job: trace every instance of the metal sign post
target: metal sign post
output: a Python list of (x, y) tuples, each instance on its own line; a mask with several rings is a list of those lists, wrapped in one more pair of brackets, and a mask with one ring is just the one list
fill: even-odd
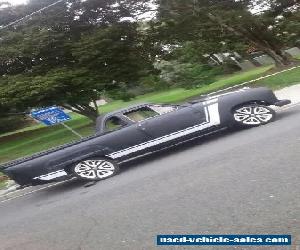
[(52, 107), (50, 107), (31, 112), (31, 116), (35, 119), (41, 122), (47, 126), (53, 126), (51, 125), (61, 124), (70, 131), (74, 134), (80, 138), (83, 138), (80, 134), (75, 131), (70, 127), (63, 122), (70, 120), (72, 118), (61, 109), (55, 106)]
[(70, 127), (64, 123), (61, 123), (65, 128), (69, 130), (74, 134), (80, 138), (82, 139), (84, 137), (82, 136)]

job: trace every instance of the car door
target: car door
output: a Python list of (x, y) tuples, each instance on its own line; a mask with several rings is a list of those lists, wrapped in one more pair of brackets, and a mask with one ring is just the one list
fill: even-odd
[[(215, 125), (219, 125), (220, 121), (218, 111), (218, 102), (211, 103), (199, 103), (192, 105), (185, 106), (163, 114), (160, 114), (149, 106), (140, 108), (123, 114), (135, 124), (129, 127), (135, 132), (130, 135), (123, 135), (121, 136), (131, 137), (135, 134), (138, 134), (140, 139), (135, 141), (133, 138), (128, 138), (127, 147), (108, 155), (113, 158), (127, 157), (129, 158), (157, 150), (200, 135), (206, 133), (207, 129), (212, 129)], [(144, 137), (139, 133), (136, 131), (143, 132)], [(126, 132), (125, 128), (121, 130)], [(135, 145), (131, 145), (136, 141)]]
[(169, 146), (175, 143), (181, 142), (200, 135), (204, 134), (220, 125), (220, 121), (218, 105), (218, 99), (213, 99), (208, 101), (203, 102), (199, 102), (179, 109), (173, 112), (167, 113), (149, 120), (142, 121), (139, 125), (142, 130), (143, 130), (153, 138), (157, 148), (162, 147)]
[(201, 126), (207, 123), (207, 112), (203, 104), (200, 104), (196, 106), (193, 105), (181, 108), (177, 110), (163, 114), (157, 116), (140, 122), (138, 124), (139, 129), (143, 131), (153, 139), (152, 144), (158, 147), (163, 146), (163, 147), (178, 141), (195, 136), (196, 133), (199, 133)]
[(115, 145), (116, 138), (111, 142), (108, 141), (106, 144), (117, 150), (107, 156), (114, 158), (128, 158), (133, 157), (147, 153), (157, 146), (170, 142), (170, 140), (166, 139), (166, 135), (168, 135), (193, 126), (200, 123), (205, 122), (205, 113), (203, 109), (196, 109), (192, 107), (169, 109), (167, 113), (164, 113), (154, 109), (149, 106), (142, 106), (124, 113), (123, 116), (134, 124), (128, 127), (124, 127), (119, 132), (118, 130), (113, 132), (114, 137), (121, 139), (117, 140), (123, 145), (121, 146)]
[(105, 134), (101, 135), (101, 144), (105, 145), (109, 149), (110, 153), (109, 152), (108, 156), (114, 159), (121, 158), (125, 158), (131, 156), (132, 153), (137, 152), (133, 150), (130, 150), (131, 148), (150, 140), (151, 140), (151, 137), (138, 128), (136, 124), (132, 123), (128, 123), (117, 116), (112, 116), (103, 122), (110, 126), (106, 131), (105, 129)]

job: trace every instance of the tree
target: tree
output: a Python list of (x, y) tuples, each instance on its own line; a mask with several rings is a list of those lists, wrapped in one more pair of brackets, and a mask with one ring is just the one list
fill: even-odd
[(286, 12), (296, 11), (300, 9), (300, 4), (299, 0), (255, 0), (257, 1), (252, 1), (248, 4), (253, 8), (255, 8), (255, 5), (260, 7), (262, 13), (266, 14), (271, 17), (276, 17)]
[(148, 73), (152, 71), (152, 61), (149, 57), (148, 51), (144, 50), (143, 42), (140, 37), (141, 36), (138, 30), (138, 24), (129, 22), (123, 22), (106, 28), (96, 29), (91, 32), (83, 33), (79, 42), (73, 44), (73, 55), (77, 62), (77, 65), (85, 67), (95, 74), (101, 70), (102, 80), (104, 82), (112, 82), (116, 83), (120, 82), (131, 83), (136, 83), (138, 79)]
[(290, 47), (295, 46), (296, 43), (300, 36), (300, 2), (297, 0), (283, 0), (269, 1), (263, 0), (261, 4), (267, 4), (272, 7), (265, 9), (261, 15), (265, 20), (268, 24), (269, 29), (280, 39), (283, 44)]
[(157, 66), (161, 71), (161, 78), (171, 86), (181, 87), (188, 88), (199, 87), (199, 86), (212, 83), (215, 79), (217, 75), (221, 73), (221, 69), (217, 67), (213, 67), (208, 65), (204, 65), (193, 63), (181, 63), (177, 61), (161, 61)]
[[(1, 32), (0, 63), (0, 73), (2, 77), (0, 81), (0, 104), (9, 105), (20, 111), (51, 105), (60, 105), (86, 116), (95, 122), (99, 110), (95, 101), (104, 93), (112, 97), (126, 96), (123, 92), (120, 96), (120, 89), (124, 92), (139, 84), (138, 80), (153, 70), (152, 61), (143, 45), (143, 40), (137, 23), (133, 20), (126, 21), (125, 19), (132, 18), (138, 13), (142, 2), (136, 4), (130, 0), (126, 0), (119, 3), (111, 0), (101, 1), (80, 1), (75, 0), (62, 2), (22, 23)], [(37, 5), (42, 6), (38, 0), (31, 0), (28, 6), (18, 7), (10, 7), (8, 13), (18, 13), (18, 17), (25, 16), (27, 9), (35, 10)], [(7, 24), (11, 19), (9, 14), (6, 19), (0, 20), (3, 24)], [(52, 2), (45, 0), (43, 6)]]
[[(159, 6), (159, 12), (158, 17), (160, 21), (159, 25), (163, 27), (164, 32), (169, 29), (168, 33), (173, 39), (181, 41), (192, 40), (203, 40), (215, 46), (215, 50), (218, 50), (218, 46), (220, 42), (229, 37), (232, 44), (242, 41), (257, 48), (271, 56), (275, 61), (277, 66), (281, 66), (289, 64), (290, 60), (282, 50), (284, 44), (269, 27), (270, 18), (267, 18), (267, 15), (278, 13), (278, 9), (284, 9), (283, 4), (279, 4), (280, 0), (275, 4), (271, 4), (269, 0), (268, 11), (261, 14), (255, 14), (251, 12), (251, 4), (253, 7), (254, 1), (246, 0), (239, 1), (231, 0), (221, 1), (215, 0), (211, 1), (207, 0), (176, 0), (170, 1), (162, 0), (158, 2)], [(297, 6), (296, 1), (289, 1), (289, 7), (293, 7)]]
[[(68, 64), (66, 59), (65, 66), (58, 60), (52, 62), (52, 55), (48, 56), (47, 60), (42, 60), (42, 62), (32, 66), (30, 71), (17, 74), (8, 74), (2, 77), (2, 82), (0, 85), (0, 97), (1, 103), (10, 103), (15, 106), (17, 110), (23, 110), (29, 107), (37, 107), (51, 105), (60, 105), (73, 111), (86, 116), (95, 122), (98, 115), (98, 109), (96, 102), (104, 92), (112, 97), (115, 95), (119, 96), (118, 90), (122, 87), (123, 92), (138, 84), (138, 80), (152, 71), (152, 62), (148, 59), (147, 54), (143, 54), (142, 47), (138, 40), (138, 35), (135, 24), (127, 23), (112, 26), (105, 28), (99, 28), (90, 33), (84, 33), (79, 41), (67, 46), (71, 47), (63, 52), (69, 51), (74, 63)], [(38, 52), (41, 56), (43, 50), (39, 48)], [(55, 62), (62, 67), (59, 68), (55, 67)], [(64, 58), (60, 55), (59, 59)]]

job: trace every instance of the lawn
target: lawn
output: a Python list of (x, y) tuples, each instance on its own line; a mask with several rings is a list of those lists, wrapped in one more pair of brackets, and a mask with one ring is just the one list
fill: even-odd
[(3, 175), (0, 171), (0, 190), (6, 187), (7, 183), (7, 181), (1, 179), (2, 176), (3, 178)]
[(0, 190), (5, 188), (7, 184), (6, 185), (6, 181), (0, 181)]
[[(17, 131), (13, 133), (4, 134), (0, 136), (0, 162), (4, 162), (21, 157), (72, 141), (79, 139), (61, 125), (57, 125), (52, 127), (45, 127), (42, 125), (34, 125), (34, 126)], [(164, 103), (174, 103), (182, 102), (187, 99), (231, 86), (254, 79), (265, 74), (271, 67), (271, 66), (252, 69), (246, 72), (240, 72), (233, 75), (224, 77), (209, 85), (194, 89), (188, 89), (178, 88), (166, 91), (156, 92), (140, 96), (128, 102), (117, 100), (100, 107), (100, 112), (105, 113), (137, 103), (145, 102)], [(289, 85), (300, 81), (300, 67), (298, 69), (259, 81), (258, 84), (268, 86), (275, 89)], [(89, 120), (86, 118), (76, 114), (71, 114), (73, 119), (66, 123), (75, 130), (84, 136), (92, 134), (94, 129)]]
[(297, 68), (297, 69), (285, 72), (282, 73), (259, 81), (255, 84), (266, 86), (267, 86), (275, 90), (278, 89), (292, 85), (298, 83), (300, 83), (300, 68)]

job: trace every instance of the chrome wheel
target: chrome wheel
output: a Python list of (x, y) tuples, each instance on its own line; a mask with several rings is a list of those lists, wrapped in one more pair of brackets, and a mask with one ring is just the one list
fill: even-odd
[(79, 177), (84, 178), (82, 179), (97, 180), (103, 179), (113, 175), (118, 171), (117, 166), (116, 166), (111, 162), (107, 160), (103, 159), (94, 159), (92, 160), (86, 160), (79, 163), (74, 167), (74, 173)]
[(239, 108), (235, 110), (233, 114), (235, 121), (241, 124), (249, 126), (256, 126), (268, 123), (269, 122), (274, 119), (275, 114), (273, 110), (265, 106), (259, 105), (246, 105), (244, 106)]

